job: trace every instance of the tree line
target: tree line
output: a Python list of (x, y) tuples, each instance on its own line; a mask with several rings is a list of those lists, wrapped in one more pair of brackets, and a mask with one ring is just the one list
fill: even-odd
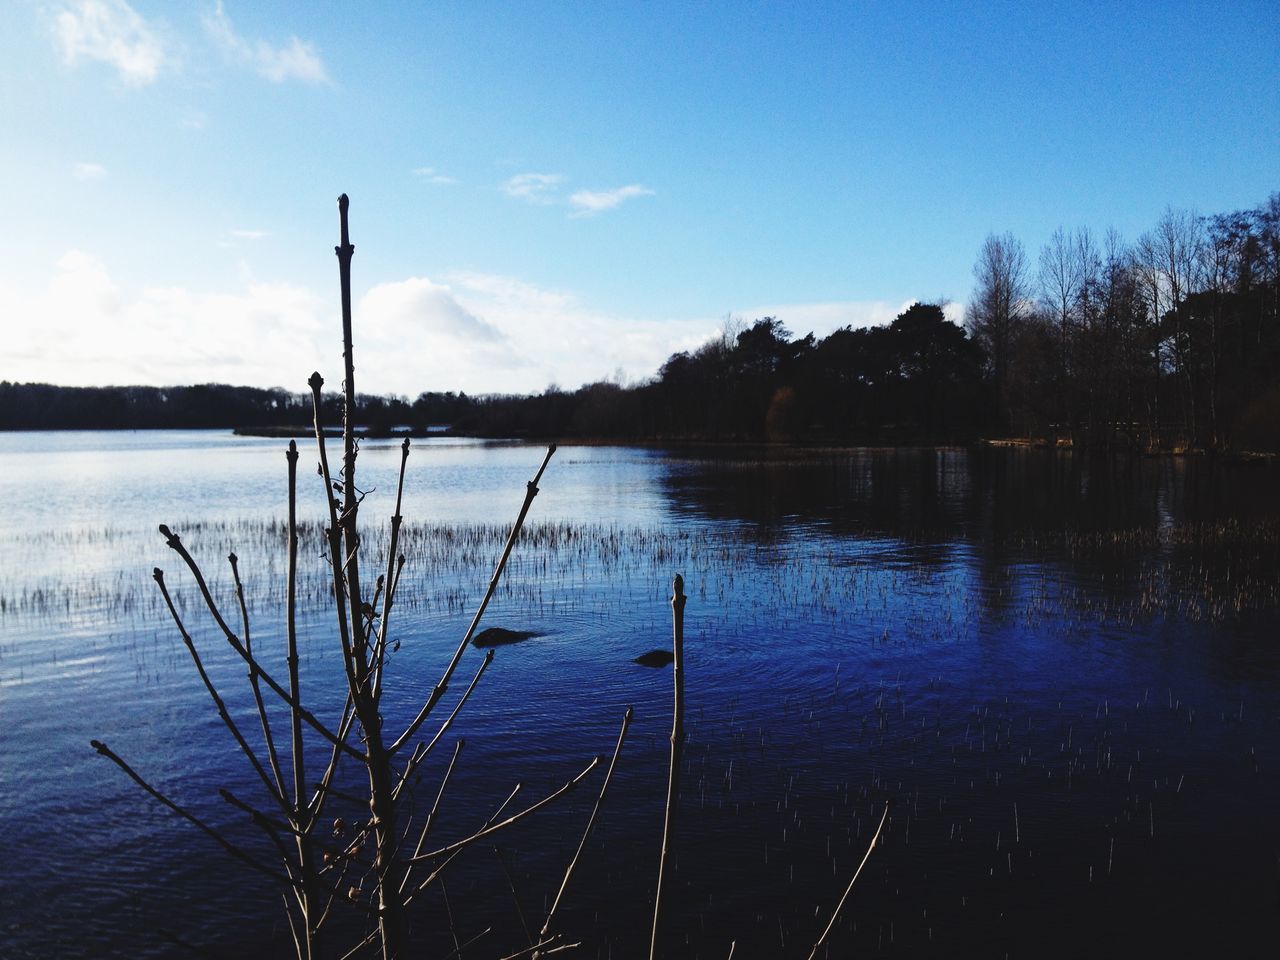
[[(607, 381), (527, 396), (426, 392), (416, 398), (364, 395), (357, 398), (358, 416), (374, 433), (447, 424), (457, 433), (487, 436), (673, 440), (869, 443), (961, 442), (980, 437), (1016, 436), (1100, 449), (1280, 449), (1280, 192), (1257, 208), (1205, 217), (1171, 210), (1132, 244), (1110, 231), (1099, 237), (1086, 228), (1056, 230), (1033, 261), (1016, 236), (988, 235), (974, 267), (975, 286), (963, 328), (947, 319), (942, 304), (915, 302), (887, 325), (797, 337), (777, 317), (727, 323), (719, 335), (695, 350), (676, 353), (646, 382), (630, 385)], [(310, 422), (310, 397), (302, 393), (229, 386), (74, 388), (0, 382), (0, 429), (304, 426)], [(336, 394), (326, 401), (325, 417), (338, 423), (340, 405)]]
[(842, 328), (819, 340), (811, 334), (795, 338), (779, 319), (767, 316), (748, 325), (728, 323), (719, 335), (695, 350), (672, 355), (650, 381), (630, 386), (600, 381), (571, 392), (549, 390), (535, 397), (487, 397), (477, 400), (471, 416), (458, 423), (463, 429), (517, 436), (575, 436), (726, 441), (935, 442), (963, 440), (974, 436), (985, 400), (981, 350), (962, 328), (946, 319), (941, 305), (916, 303), (886, 326), (858, 329)]
[(1132, 244), (1110, 230), (1099, 239), (1089, 229), (1055, 230), (1033, 263), (1016, 236), (993, 234), (986, 239), (974, 271), (976, 284), (966, 323), (985, 356), (985, 372), (994, 400), (992, 431), (1102, 448), (1280, 450), (1280, 193), (1257, 208), (1204, 217), (1170, 209)]

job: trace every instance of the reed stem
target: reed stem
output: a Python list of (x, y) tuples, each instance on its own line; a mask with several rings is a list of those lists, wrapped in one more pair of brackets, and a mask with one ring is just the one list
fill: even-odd
[(674, 577), (671, 602), (673, 615), (673, 659), (674, 691), (673, 724), (671, 736), (671, 756), (662, 845), (654, 907), (654, 916), (649, 955), (651, 960), (656, 958), (664, 894), (670, 871), (669, 862), (671, 845), (675, 824), (679, 793), (680, 766), (684, 737), (683, 616), (686, 599), (683, 590), (683, 578), (679, 575)]
[[(544, 941), (549, 937), (552, 922), (566, 891), (573, 871), (578, 862), (587, 843), (603, 803), (633, 716), (633, 708), (629, 705), (625, 712), (617, 743), (598, 796), (577, 849), (567, 867), (561, 884), (539, 935), (539, 940)], [(534, 952), (534, 958), (538, 957), (540, 953)]]
[(868, 861), (872, 851), (877, 844), (886, 821), (889, 810), (889, 805), (887, 801), (881, 819), (864, 856), (834, 911), (826, 927), (809, 954), (808, 960), (813, 960), (831, 932), (862, 870)]

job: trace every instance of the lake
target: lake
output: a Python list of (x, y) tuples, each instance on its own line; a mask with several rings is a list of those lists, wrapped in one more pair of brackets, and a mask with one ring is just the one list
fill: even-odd
[[(658, 449), (582, 446), (557, 451), (485, 623), (540, 634), (497, 651), (494, 662), (414, 790), (420, 813), (430, 807), (455, 739), (467, 739), (435, 834), (445, 840), (476, 830), (519, 782), (523, 804), (554, 790), (596, 754), (610, 754), (627, 704), (636, 712), (617, 775), (561, 917), (588, 957), (640, 957), (647, 949), (667, 775), (672, 672), (633, 664), (644, 651), (670, 646), (672, 574), (685, 576), (688, 725), (667, 955), (710, 957), (806, 956), (863, 854), (887, 801), (891, 819), (833, 935), (830, 955), (981, 956), (1255, 953), (1255, 937), (1272, 937), (1280, 893), (1280, 466), (1186, 457), (1102, 459), (1029, 449)], [(168, 523), (202, 564), (224, 609), (235, 609), (226, 553), (239, 554), (256, 650), (283, 675), (285, 443), (207, 431), (0, 433), (0, 836), (0, 957), (190, 956), (179, 940), (217, 956), (274, 956), (291, 950), (278, 892), (152, 800), (88, 745), (102, 739), (163, 790), (239, 842), (271, 852), (219, 788), (262, 803), (261, 788), (218, 719), (150, 575), (161, 566), (214, 680), (243, 728), (257, 729), (243, 666), (207, 622), (190, 579), (155, 528)], [(417, 711), (465, 630), (543, 450), (522, 444), (434, 438), (413, 444), (404, 498), (406, 566), (384, 701), (385, 726), (398, 730)], [(492, 928), (461, 955), (497, 957), (525, 946), (522, 921), (538, 929), (598, 791), (599, 775), (557, 806), (464, 855), (419, 907), (412, 935), (427, 956), (446, 956), (462, 943)], [(336, 717), (344, 695), (319, 530), (325, 514), (312, 441), (300, 441), (303, 691), (321, 717)], [(359, 459), (369, 569), (383, 565), (400, 445), (367, 440)], [(469, 679), (484, 653), (469, 649), (457, 677)], [(335, 940), (358, 923), (337, 916)]]

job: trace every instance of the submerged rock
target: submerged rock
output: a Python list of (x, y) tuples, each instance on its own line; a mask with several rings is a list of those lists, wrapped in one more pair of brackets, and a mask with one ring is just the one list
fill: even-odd
[(472, 645), (482, 648), (509, 644), (540, 636), (538, 632), (513, 630), (499, 627), (491, 627), (481, 631), (472, 638)]
[(657, 668), (665, 666), (673, 661), (674, 657), (671, 651), (659, 649), (655, 649), (634, 658), (633, 662), (648, 667)]

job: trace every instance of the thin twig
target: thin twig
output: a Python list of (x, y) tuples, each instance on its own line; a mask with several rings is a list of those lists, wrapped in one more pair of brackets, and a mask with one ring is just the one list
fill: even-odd
[(156, 567), (152, 573), (160, 589), (170, 613), (189, 652), (200, 678), (214, 703), (219, 716), (262, 781), (268, 793), (287, 815), (292, 809), (281, 792), (272, 781), (251, 747), (232, 718), (216, 688), (207, 673), (192, 638), (186, 629), (164, 581), (163, 571)]
[[(270, 767), (276, 783), (278, 793), (283, 797), (287, 796), (283, 775), (272, 735), (268, 716), (263, 699), (258, 678), (251, 669), (248, 676), (261, 724)], [(228, 557), (241, 616), (246, 650), (252, 653), (251, 637), (249, 619), (243, 586), (239, 572), (237, 555), (232, 551)]]
[[(287, 896), (282, 894), (282, 900), (284, 904), (285, 913), (292, 939), (295, 947), (295, 955), (299, 960), (303, 960), (311, 954), (303, 952), (302, 942), (299, 938), (291, 907)], [(302, 908), (303, 915), (302, 918), (304, 925), (307, 923), (305, 904)]]
[[(388, 635), (387, 631), (394, 600), (393, 593), (396, 576), (394, 565), (396, 561), (400, 530), (403, 519), (401, 511), (405, 472), (410, 449), (410, 439), (405, 437), (401, 447), (401, 457), (395, 508), (391, 521), (391, 528), (387, 559), (387, 571), (385, 577), (386, 590), (374, 653), (373, 694), (375, 700), (379, 698), (381, 691), (381, 680)], [(399, 560), (403, 565), (403, 556)]]
[[(435, 820), (445, 789), (449, 782), (461, 750), (465, 744), (465, 740), (460, 739), (456, 745), (455, 750), (443, 777), (436, 798), (423, 826), (423, 828), (413, 853), (414, 858), (420, 854)], [(408, 885), (413, 867), (411, 858), (401, 885), (401, 892)]]
[(476, 630), (495, 591), (533, 500), (539, 491), (538, 484), (557, 446), (553, 444), (548, 447), (546, 455), (533, 479), (527, 483), (525, 499), (509, 535), (484, 597), (452, 659), (440, 680), (419, 713), (404, 732), (388, 749), (388, 753), (394, 755), (411, 739), (447, 690), (448, 684)]
[[(238, 798), (230, 791), (224, 788), (217, 791), (224, 801), (249, 815), (255, 824), (264, 829), (296, 837), (305, 835), (295, 826), (270, 817)], [(363, 842), (363, 835), (348, 843), (336, 843), (313, 837), (309, 837), (313, 845), (337, 858), (346, 859), (366, 868), (372, 868), (373, 864), (369, 860), (362, 859), (353, 852)]]
[[(446, 868), (458, 857), (462, 854), (463, 849), (459, 849), (446, 858), (443, 863), (439, 864), (423, 882), (405, 898), (405, 905), (409, 904), (415, 897), (429, 886), (437, 877), (441, 876)], [(481, 828), (483, 830), (492, 825), (511, 803), (522, 788), (522, 784), (517, 783), (511, 792), (489, 817), (485, 821)], [(408, 868), (412, 870), (412, 865)]]
[[(492, 932), (492, 927), (488, 927), (465, 942), (456, 947), (454, 951), (446, 956), (443, 960), (450, 960), (454, 957), (461, 957), (461, 950), (475, 943)], [(442, 885), (442, 893), (443, 891), (443, 883)]]
[[(549, 938), (501, 958), (501, 960), (517, 960), (535, 954), (544, 955), (557, 952), (565, 947), (561, 946), (552, 946), (562, 939), (562, 934), (555, 934)], [(580, 943), (567, 946), (576, 947), (581, 945)]]
[(329, 467), (324, 432), (321, 423), (323, 377), (317, 371), (312, 374), (308, 382), (312, 390), (314, 431), (317, 443), (320, 473), (324, 484), (330, 523), (325, 535), (329, 546), (331, 572), (334, 580), (335, 604), (340, 642), (344, 656), (344, 671), (351, 689), (355, 694), (356, 680), (353, 650), (346, 615), (346, 585), (342, 572), (342, 557), (341, 534), (337, 501), (334, 495), (333, 483)]
[(674, 577), (671, 602), (673, 614), (673, 650), (674, 684), (673, 726), (670, 738), (671, 748), (668, 788), (658, 878), (654, 904), (654, 915), (649, 956), (651, 960), (656, 958), (664, 891), (668, 876), (668, 864), (678, 803), (680, 764), (684, 738), (683, 711), (684, 706), (683, 683), (683, 615), (686, 599), (683, 590), (683, 578), (679, 575)]
[(349, 744), (343, 742), (296, 699), (289, 694), (258, 662), (244, 647), (242, 642), (229, 627), (219, 611), (200, 569), (177, 535), (172, 533), (167, 525), (161, 524), (158, 529), (166, 539), (168, 545), (178, 553), (192, 574), (208, 609), (230, 645), (252, 670), (256, 672), (272, 691), (289, 706), (297, 709), (303, 720), (325, 739), (358, 759), (363, 759), (363, 755)]
[[(341, 868), (336, 879), (328, 890), (329, 895), (323, 910), (315, 925), (317, 931), (323, 926), (329, 915), (336, 901), (349, 902), (347, 898), (341, 894), (341, 886), (351, 865), (350, 860), (344, 859), (341, 862)], [(322, 873), (329, 868), (322, 868)]]
[(455, 946), (454, 950), (450, 956), (461, 956), (462, 945), (459, 940), (450, 905), (445, 884), (442, 878), (440, 884), (440, 888), (449, 930)]
[(564, 896), (574, 869), (580, 858), (587, 843), (604, 800), (633, 716), (633, 708), (629, 705), (625, 712), (616, 746), (601, 788), (577, 849), (567, 867), (560, 886), (539, 935), (542, 940), (548, 937), (554, 916)]
[[(322, 814), (324, 805), (331, 790), (330, 785), (343, 751), (335, 744), (331, 749), (331, 756), (325, 771), (308, 806), (310, 812), (307, 827), (307, 833), (318, 822)], [(349, 690), (348, 692), (337, 736), (344, 744), (354, 721), (354, 711)]]
[[(303, 933), (301, 944), (290, 913), (289, 920), (300, 960), (309, 960), (315, 955), (314, 937), (327, 915), (327, 909), (313, 923), (313, 915), (318, 906), (314, 901), (314, 885), (316, 874), (309, 826), (304, 828), (304, 820), (308, 819), (305, 795), (305, 763), (302, 719), (296, 707), (290, 707), (290, 728), (294, 813), (290, 820), (296, 827), (303, 828), (295, 839), (302, 888), (298, 895)], [(296, 620), (296, 600), (298, 539), (296, 509), (297, 463), (299, 456), (296, 441), (291, 439), (286, 453), (288, 486), (286, 633), (286, 658), (290, 695), (295, 704), (301, 699)], [(250, 675), (261, 708), (261, 699), (256, 676), (251, 670)], [(340, 754), (335, 747), (334, 758)]]
[(464, 848), (482, 839), (510, 826), (556, 800), (576, 787), (599, 763), (601, 758), (597, 756), (581, 771), (555, 791), (505, 820), (440, 849), (411, 858), (409, 862), (433, 860)]
[(277, 882), (292, 886), (292, 881), (287, 877), (260, 863), (188, 811), (159, 791), (139, 775), (132, 767), (105, 744), (97, 740), (90, 740), (91, 746), (100, 754), (108, 758), (119, 767), (145, 791), (159, 802), (184, 818), (212, 838), (231, 855), (247, 865), (271, 878)]
[(414, 770), (430, 752), (450, 727), (475, 688), (484, 672), (493, 660), (494, 650), (488, 650), (473, 679), (453, 710), (429, 743), (420, 750), (415, 749), (414, 753), (407, 764), (400, 783), (395, 792), (397, 799), (404, 784), (407, 783)]
[(499, 862), (508, 884), (518, 918), (525, 935), (526, 940), (531, 946), (536, 942), (528, 926), (516, 887), (514, 876), (500, 848), (496, 845), (491, 848)]
[(866, 864), (881, 835), (889, 810), (889, 804), (886, 802), (884, 811), (880, 822), (863, 858), (835, 909), (827, 926), (809, 954), (808, 960), (813, 960), (833, 928), (863, 868)]

